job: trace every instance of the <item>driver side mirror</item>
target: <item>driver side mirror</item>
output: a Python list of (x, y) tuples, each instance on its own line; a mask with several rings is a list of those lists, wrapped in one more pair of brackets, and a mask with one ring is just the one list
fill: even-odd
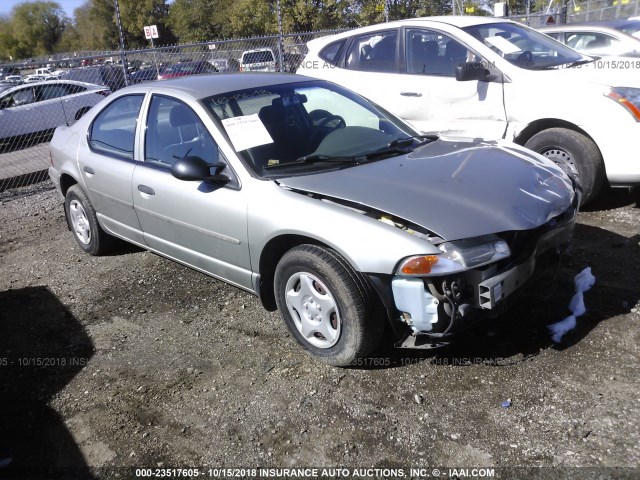
[[(226, 175), (220, 173), (226, 166), (226, 164), (219, 162), (215, 164), (207, 164), (202, 158), (195, 156), (186, 156), (176, 161), (172, 166), (171, 172), (174, 177), (180, 180), (189, 181), (202, 181), (219, 184), (227, 184), (231, 179)], [(211, 173), (212, 168), (215, 168), (215, 173)]]
[(483, 81), (487, 80), (490, 74), (489, 70), (480, 62), (466, 62), (468, 63), (463, 63), (456, 66), (456, 81), (469, 81), (476, 80)]

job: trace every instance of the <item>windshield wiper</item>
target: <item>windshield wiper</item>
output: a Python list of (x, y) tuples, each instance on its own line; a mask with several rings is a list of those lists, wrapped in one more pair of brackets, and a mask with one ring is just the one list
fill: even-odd
[(418, 135), (401, 138), (396, 139), (390, 142), (387, 146), (387, 148), (399, 146), (409, 145), (413, 140), (422, 140), (424, 145), (427, 141), (431, 142), (436, 140), (440, 137), (436, 134), (430, 133), (431, 134)]
[(334, 156), (319, 154), (312, 154), (300, 157), (294, 161), (264, 166), (265, 169), (275, 169), (295, 165), (314, 163), (344, 163), (359, 164), (376, 157), (394, 153), (405, 154), (411, 151), (403, 147), (407, 146), (415, 140), (423, 140), (420, 146), (428, 141), (436, 141), (439, 137), (435, 134), (427, 134), (425, 135), (418, 135), (396, 139), (390, 142), (384, 147), (380, 149), (356, 155), (348, 156)]
[(351, 156), (334, 156), (314, 154), (300, 157), (293, 162), (277, 163), (279, 164), (268, 165), (263, 168), (268, 169), (273, 169), (295, 165), (314, 163), (352, 163), (357, 164), (362, 161), (366, 161), (366, 157), (361, 155)]
[(414, 149), (408, 148), (414, 140), (423, 140), (418, 146), (435, 141), (440, 137), (435, 134), (427, 134), (425, 135), (419, 135), (396, 139), (392, 141), (385, 147), (363, 154), (364, 157), (368, 160), (372, 159), (373, 157), (382, 156), (393, 153), (406, 154), (410, 153)]

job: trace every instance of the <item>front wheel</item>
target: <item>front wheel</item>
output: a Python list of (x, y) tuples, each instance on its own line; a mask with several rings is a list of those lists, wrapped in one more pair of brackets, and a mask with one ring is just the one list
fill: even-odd
[(298, 343), (310, 354), (324, 363), (336, 366), (348, 366), (372, 353), (378, 345), (385, 324), (379, 312), (374, 311), (372, 291), (365, 278), (356, 272), (332, 250), (312, 245), (302, 245), (289, 250), (279, 262), (275, 274), (275, 290), (277, 306), (288, 328)]
[(601, 187), (605, 176), (605, 171), (602, 156), (596, 144), (588, 137), (573, 130), (562, 128), (550, 128), (534, 135), (524, 146), (548, 158), (576, 177), (576, 179), (582, 190), (581, 206), (594, 199)]

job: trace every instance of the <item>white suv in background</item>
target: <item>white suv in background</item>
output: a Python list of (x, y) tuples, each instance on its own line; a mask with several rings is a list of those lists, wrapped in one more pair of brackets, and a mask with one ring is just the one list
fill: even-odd
[(622, 64), (636, 59), (596, 59), (583, 55), (528, 27), (508, 20), (470, 16), (449, 16), (411, 19), (366, 27), (310, 41), (308, 45), (309, 52), (296, 72), (330, 80), (354, 90), (411, 123), (421, 131), (478, 138), (512, 140), (554, 160), (577, 176), (583, 190), (583, 204), (594, 197), (605, 179), (613, 186), (631, 186), (640, 184), (640, 81), (637, 76), (640, 63), (626, 66)]
[(240, 67), (241, 71), (264, 71), (273, 72), (278, 71), (278, 67), (277, 56), (271, 48), (262, 48), (258, 49), (243, 51), (240, 61)]

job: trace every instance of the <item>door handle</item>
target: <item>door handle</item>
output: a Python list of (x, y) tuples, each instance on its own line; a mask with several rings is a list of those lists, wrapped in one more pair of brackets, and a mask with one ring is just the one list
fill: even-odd
[(422, 93), (416, 92), (400, 92), (401, 97), (402, 96), (413, 97), (421, 97), (422, 95)]
[(94, 175), (95, 173), (95, 172), (91, 167), (85, 166), (84, 165), (83, 169), (87, 174)]
[(155, 195), (155, 191), (150, 187), (140, 184), (142, 185), (138, 185), (138, 190), (143, 193), (149, 195)]

